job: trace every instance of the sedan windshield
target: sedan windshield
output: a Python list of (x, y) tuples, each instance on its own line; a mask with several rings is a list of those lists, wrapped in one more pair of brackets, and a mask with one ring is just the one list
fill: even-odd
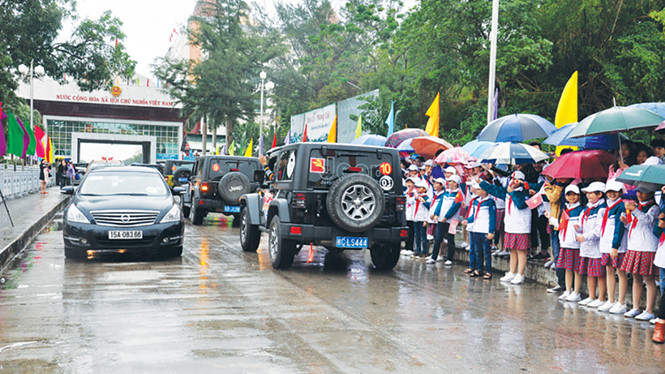
[(152, 173), (130, 172), (125, 172), (113, 173), (104, 172), (89, 175), (84, 181), (78, 192), (83, 195), (129, 195), (162, 196), (167, 194), (167, 190), (160, 176)]

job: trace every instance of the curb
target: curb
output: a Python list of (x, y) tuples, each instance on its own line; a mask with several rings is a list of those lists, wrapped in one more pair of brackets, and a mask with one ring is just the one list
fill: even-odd
[(6, 267), (36, 236), (49, 221), (70, 202), (72, 197), (70, 196), (62, 200), (26, 229), (16, 238), (0, 250), (0, 272), (4, 272)]
[[(526, 280), (551, 287), (557, 284), (556, 272), (552, 269), (546, 268), (541, 264), (527, 263), (524, 274)], [(508, 272), (510, 268), (510, 261), (509, 256), (492, 256), (492, 270), (494, 273), (503, 272)], [(454, 259), (457, 262), (468, 265), (470, 252), (464, 249), (456, 248)]]

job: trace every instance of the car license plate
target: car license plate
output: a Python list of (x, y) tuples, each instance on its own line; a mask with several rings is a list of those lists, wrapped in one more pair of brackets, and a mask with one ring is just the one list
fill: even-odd
[(364, 237), (346, 237), (336, 236), (336, 248), (368, 248), (368, 238)]
[(180, 183), (181, 182), (188, 182), (189, 179), (185, 177), (180, 178), (178, 179)]
[(108, 238), (111, 239), (142, 239), (143, 237), (143, 232), (139, 230), (135, 231), (109, 231), (108, 234)]
[(224, 206), (223, 211), (225, 213), (240, 213), (241, 209), (240, 208), (242, 207), (238, 206)]

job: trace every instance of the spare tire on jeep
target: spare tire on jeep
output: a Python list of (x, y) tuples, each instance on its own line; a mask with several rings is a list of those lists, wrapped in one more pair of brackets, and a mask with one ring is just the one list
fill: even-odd
[(240, 172), (232, 172), (223, 176), (219, 182), (218, 187), (218, 192), (222, 199), (229, 204), (239, 204), (239, 200), (242, 195), (252, 192), (249, 178)]
[(173, 175), (172, 180), (173, 186), (181, 186), (184, 182), (180, 182), (180, 178), (189, 178), (191, 175), (191, 171), (187, 169), (183, 168), (180, 169), (176, 170), (174, 174)]
[(369, 176), (362, 174), (351, 174), (342, 177), (333, 183), (329, 191), (326, 202), (326, 206), (328, 214), (335, 225), (345, 230), (353, 232), (362, 232), (370, 229), (376, 225), (380, 220), (385, 206), (385, 198), (382, 190), (377, 182)]

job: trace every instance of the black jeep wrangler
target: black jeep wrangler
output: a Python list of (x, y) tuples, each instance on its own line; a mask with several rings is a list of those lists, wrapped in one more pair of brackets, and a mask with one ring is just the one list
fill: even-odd
[(272, 149), (268, 155), (267, 174), (271, 177), (268, 183), (274, 193), (274, 198), (264, 206), (263, 196), (257, 192), (241, 196), (240, 239), (243, 251), (256, 251), (260, 240), (261, 231), (269, 232), (269, 252), (272, 266), (277, 269), (287, 269), (292, 265), (294, 257), (304, 245), (311, 243), (325, 247), (330, 251), (338, 251), (369, 248), (373, 263), (377, 269), (391, 269), (397, 264), (402, 241), (406, 240), (408, 233), (403, 213), (405, 204), (402, 187), (400, 161), (398, 151), (391, 148), (329, 143), (299, 143)]
[(246, 194), (256, 191), (262, 184), (264, 180), (264, 170), (257, 158), (234, 156), (213, 156), (198, 157), (193, 166), (188, 190), (182, 196), (181, 202), (183, 214), (188, 217), (191, 213), (191, 222), (195, 225), (200, 225), (207, 212), (216, 212), (234, 216), (233, 224), (237, 226), (241, 210), (240, 197)]
[(188, 183), (191, 176), (194, 161), (184, 160), (166, 160), (164, 167), (163, 174), (165, 180), (168, 186), (172, 189), (174, 187), (186, 185)]

